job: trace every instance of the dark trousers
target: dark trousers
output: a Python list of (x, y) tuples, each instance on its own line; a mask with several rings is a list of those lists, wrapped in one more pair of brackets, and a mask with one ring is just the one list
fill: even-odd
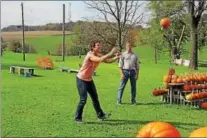
[(98, 97), (97, 91), (95, 85), (93, 81), (84, 81), (80, 79), (77, 76), (76, 78), (77, 88), (79, 93), (80, 99), (76, 112), (75, 117), (75, 119), (82, 119), (83, 110), (87, 100), (87, 93), (89, 94), (92, 100), (94, 108), (97, 114), (98, 118), (100, 118), (104, 116), (104, 114), (103, 110), (102, 110), (99, 102)]
[(124, 90), (126, 85), (128, 81), (128, 79), (130, 79), (131, 87), (131, 102), (134, 103), (136, 102), (136, 71), (134, 70), (123, 70), (124, 77), (120, 82), (120, 87), (119, 87), (117, 99), (119, 103), (121, 103)]

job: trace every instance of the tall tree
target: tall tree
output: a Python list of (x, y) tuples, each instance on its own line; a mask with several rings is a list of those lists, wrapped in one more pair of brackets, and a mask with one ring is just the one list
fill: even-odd
[[(111, 1), (107, 0), (103, 0), (103, 1), (90, 1), (85, 2), (90, 10), (91, 9), (92, 9), (100, 13), (101, 13), (102, 16), (99, 16), (99, 19), (104, 20), (110, 28), (113, 33), (115, 33), (115, 37), (117, 38), (116, 42), (117, 44), (120, 48), (121, 51), (125, 42), (129, 31), (132, 27), (142, 23), (143, 19), (143, 13), (140, 11), (141, 7), (144, 3), (145, 2), (142, 2), (134, 0), (126, 0), (122, 1), (118, 0)], [(104, 40), (108, 40), (102, 34), (103, 33), (96, 33), (103, 38), (105, 38)], [(97, 30), (97, 26), (94, 26), (94, 30)]]
[[(156, 38), (160, 40), (156, 42), (160, 45), (162, 45), (159, 43), (163, 41), (163, 40), (167, 41), (168, 44), (169, 54), (170, 52), (171, 62), (177, 55), (179, 58), (183, 50), (181, 46), (183, 41), (184, 42), (188, 39), (188, 35), (189, 33), (187, 31), (188, 26), (185, 22), (187, 17), (187, 11), (183, 8), (184, 4), (183, 2), (179, 1), (164, 1), (156, 0), (158, 1), (153, 1), (149, 2), (148, 7), (148, 8), (151, 12), (152, 18), (149, 24), (151, 29), (155, 31), (155, 32), (150, 34), (152, 35), (156, 32), (164, 37), (158, 37)], [(159, 25), (160, 21), (163, 17), (169, 17), (172, 23), (169, 29), (164, 29), (162, 32), (164, 33), (158, 33), (155, 28), (159, 28), (160, 29)], [(150, 37), (149, 39), (154, 39), (154, 37)], [(151, 42), (153, 41), (149, 41), (147, 42)]]
[(190, 68), (194, 70), (197, 70), (198, 68), (198, 30), (199, 24), (201, 20), (201, 18), (205, 10), (207, 10), (207, 1), (205, 0), (198, 0), (200, 1), (193, 0), (189, 0), (187, 1), (186, 1), (188, 5), (189, 15), (190, 15), (191, 31), (191, 37), (192, 41), (191, 52), (191, 61)]
[(1, 56), (3, 56), (3, 54), (6, 49), (8, 45), (7, 42), (4, 41), (3, 37), (1, 37)]

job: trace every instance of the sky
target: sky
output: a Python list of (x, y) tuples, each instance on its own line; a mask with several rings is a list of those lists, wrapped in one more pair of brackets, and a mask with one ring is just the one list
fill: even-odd
[(65, 4), (66, 6), (66, 22), (70, 21), (69, 20), (69, 3), (71, 3), (71, 21), (84, 20), (83, 16), (84, 17), (90, 17), (91, 20), (97, 16), (97, 12), (89, 11), (83, 1), (1, 1), (1, 28), (11, 25), (20, 25), (22, 24), (21, 17), (21, 2), (25, 3), (24, 4), (24, 24), (27, 25), (43, 25), (49, 23), (61, 23), (62, 21), (62, 12), (63, 14), (62, 5)]

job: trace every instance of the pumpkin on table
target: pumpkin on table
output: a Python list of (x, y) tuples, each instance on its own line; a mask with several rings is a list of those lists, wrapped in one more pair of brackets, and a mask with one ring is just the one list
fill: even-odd
[(163, 76), (163, 82), (165, 83), (169, 83), (171, 79), (172, 78), (168, 75), (164, 75), (166, 76)]
[(139, 138), (147, 138), (156, 137), (169, 138), (174, 137), (172, 138), (177, 138), (181, 137), (179, 131), (172, 125), (168, 123), (164, 122), (154, 121), (156, 122), (151, 122), (143, 126), (139, 131), (136, 137)]
[(207, 111), (207, 102), (202, 102), (204, 103), (201, 103), (200, 107), (203, 109), (206, 109)]

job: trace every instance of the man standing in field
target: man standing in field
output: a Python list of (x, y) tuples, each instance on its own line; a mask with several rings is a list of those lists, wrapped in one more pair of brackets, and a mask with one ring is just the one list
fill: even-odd
[(140, 64), (138, 57), (135, 53), (132, 52), (132, 47), (130, 42), (127, 42), (126, 45), (126, 51), (122, 53), (122, 55), (119, 60), (119, 65), (121, 77), (120, 87), (119, 87), (117, 99), (117, 104), (119, 104), (119, 106), (122, 102), (122, 98), (125, 87), (127, 83), (128, 79), (130, 79), (131, 87), (131, 102), (132, 104), (136, 104), (136, 80), (138, 79), (139, 75), (139, 62)]

